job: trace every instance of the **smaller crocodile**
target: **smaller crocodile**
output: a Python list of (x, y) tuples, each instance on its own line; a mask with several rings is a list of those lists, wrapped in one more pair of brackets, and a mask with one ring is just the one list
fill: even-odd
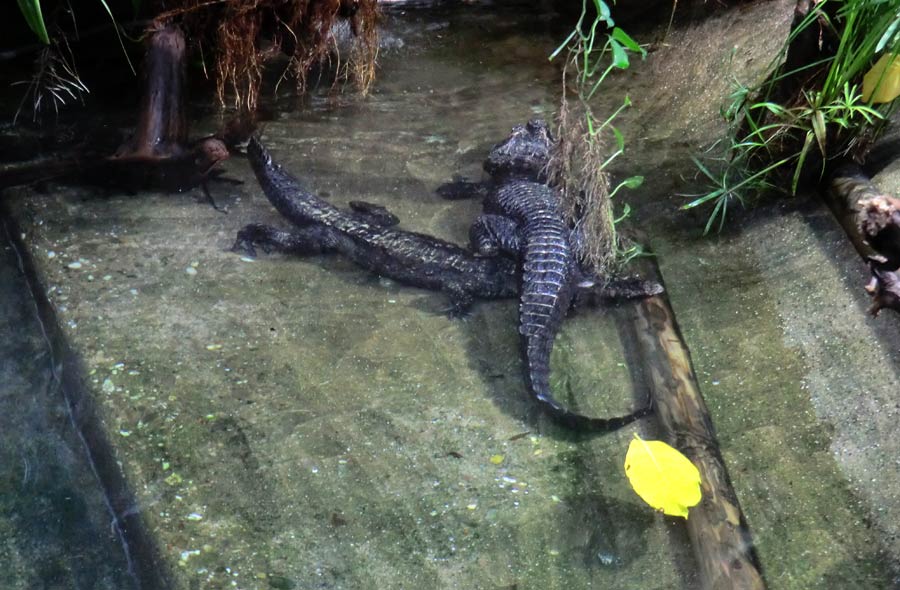
[(279, 212), (297, 227), (289, 232), (258, 224), (248, 225), (239, 232), (234, 248), (252, 253), (254, 244), (287, 252), (306, 254), (339, 252), (370, 271), (408, 285), (440, 291), (449, 296), (454, 312), (463, 313), (477, 298), (491, 299), (515, 297), (518, 289), (516, 263), (510, 259), (499, 257), (479, 257), (461, 246), (427, 235), (393, 228), (396, 219), (379, 206), (359, 202), (351, 203), (351, 211), (341, 210), (306, 190), (297, 179), (273, 161), (271, 156), (259, 140), (255, 137), (250, 140), (247, 151), (251, 165), (268, 199)]

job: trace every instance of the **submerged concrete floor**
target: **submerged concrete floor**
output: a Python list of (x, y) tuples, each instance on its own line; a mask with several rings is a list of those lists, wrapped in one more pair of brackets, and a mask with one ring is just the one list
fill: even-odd
[[(258, 190), (244, 161), (234, 160), (226, 168), (245, 185), (216, 191), (232, 211), (225, 216), (184, 195), (99, 196), (89, 188), (17, 191), (6, 196), (64, 336), (81, 358), (83, 383), (136, 501), (133, 506), (162, 561), (163, 581), (176, 588), (695, 588), (692, 558), (680, 523), (652, 513), (629, 491), (621, 465), (633, 431), (652, 432), (652, 423), (588, 441), (543, 423), (524, 397), (513, 301), (479, 304), (467, 320), (447, 319), (443, 297), (372, 278), (338, 257), (243, 259), (228, 250), (239, 227), (251, 221), (281, 222)], [(718, 102), (729, 92), (726, 70), (749, 80), (765, 66), (788, 21), (790, 1), (740, 8), (675, 32), (645, 63), (616, 78), (608, 93), (610, 105), (627, 89), (637, 103), (620, 127), (633, 144), (622, 169), (649, 179), (633, 202), (638, 223), (649, 231), (688, 343), (771, 588), (886, 588), (896, 584), (900, 507), (896, 440), (896, 318), (867, 319), (862, 267), (825, 210), (812, 199), (758, 211), (718, 238), (700, 239), (695, 220), (673, 210), (692, 173), (689, 156), (719, 133)], [(556, 71), (542, 62), (556, 40), (527, 17), (462, 12), (393, 15), (386, 24), (405, 44), (383, 52), (381, 78), (371, 99), (321, 97), (267, 125), (264, 136), (278, 160), (336, 202), (358, 199), (383, 203), (400, 216), (404, 227), (462, 242), (478, 203), (441, 202), (432, 191), (459, 170), (473, 175), (490, 144), (527, 116), (551, 113), (557, 92)], [(621, 331), (631, 312), (624, 306), (605, 314), (586, 312), (567, 323), (554, 355), (555, 389), (561, 398), (594, 415), (625, 413), (643, 392), (639, 369), (629, 366)]]
[(112, 523), (114, 516), (82, 442), (70, 423), (69, 409), (56, 373), (57, 364), (50, 344), (37, 317), (33, 301), (25, 295), (29, 288), (21, 271), (17, 254), (6, 241), (4, 229), (0, 222), (0, 382), (0, 588), (125, 590), (138, 587), (130, 572), (126, 552)]

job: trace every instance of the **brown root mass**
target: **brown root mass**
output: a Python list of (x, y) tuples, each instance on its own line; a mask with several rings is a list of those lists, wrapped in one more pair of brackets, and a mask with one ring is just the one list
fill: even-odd
[[(337, 56), (337, 67), (340, 78), (353, 80), (362, 93), (367, 92), (374, 78), (375, 61), (377, 54), (377, 0), (179, 0), (166, 3), (168, 9), (157, 17), (156, 22), (178, 21), (205, 60), (210, 57), (214, 60), (215, 78), (220, 103), (231, 102), (236, 108), (253, 112), (257, 105), (265, 63), (282, 52), (290, 59), (285, 73), (294, 77), (299, 92), (305, 90), (308, 73), (311, 67)], [(337, 52), (334, 26), (341, 18), (349, 20), (353, 38), (349, 55), (345, 61)]]

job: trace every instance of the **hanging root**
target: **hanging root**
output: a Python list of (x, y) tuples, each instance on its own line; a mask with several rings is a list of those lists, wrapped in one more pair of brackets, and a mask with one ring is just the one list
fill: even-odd
[(378, 49), (378, 40), (376, 24), (378, 20), (377, 3), (373, 0), (358, 1), (358, 8), (353, 16), (352, 25), (355, 40), (351, 54), (348, 71), (350, 76), (363, 96), (367, 95), (375, 78), (375, 71)]
[(52, 108), (54, 114), (58, 114), (59, 108), (70, 102), (83, 102), (83, 96), (90, 91), (81, 79), (76, 68), (73, 54), (67, 37), (61, 30), (53, 35), (51, 44), (39, 52), (34, 64), (34, 72), (31, 79), (12, 83), (15, 85), (27, 85), (26, 91), (13, 118), (14, 124), (30, 99), (33, 122), (40, 120), (43, 113)]
[(189, 38), (204, 48), (211, 48), (214, 55), (217, 91), (220, 102), (224, 105), (228, 97), (236, 108), (252, 112), (257, 107), (265, 63), (280, 53), (286, 54), (290, 59), (287, 71), (295, 80), (299, 91), (306, 90), (306, 78), (310, 68), (329, 59), (335, 46), (333, 32), (338, 19), (348, 19), (353, 35), (350, 59), (343, 73), (354, 82), (362, 93), (367, 92), (373, 80), (377, 53), (377, 0), (179, 0), (178, 6), (158, 16), (157, 22), (179, 19)]
[(561, 191), (564, 214), (569, 222), (581, 227), (584, 237), (579, 254), (581, 260), (599, 276), (608, 276), (614, 269), (616, 261), (617, 241), (607, 175), (602, 167), (606, 157), (603, 143), (598, 134), (592, 136), (587, 125), (588, 114), (579, 100), (574, 109), (567, 100), (564, 89), (559, 112), (556, 118), (556, 142), (548, 168), (548, 179)]

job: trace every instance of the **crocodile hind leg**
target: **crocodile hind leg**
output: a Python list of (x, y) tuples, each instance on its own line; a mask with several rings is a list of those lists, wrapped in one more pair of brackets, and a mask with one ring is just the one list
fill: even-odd
[(249, 224), (239, 231), (232, 249), (236, 252), (241, 252), (251, 256), (256, 256), (255, 246), (259, 246), (267, 253), (275, 251), (287, 254), (309, 255), (329, 252), (335, 249), (335, 240), (330, 230), (323, 226), (313, 224), (287, 231), (263, 224)]
[(488, 256), (493, 256), (501, 252), (517, 256), (521, 253), (523, 243), (520, 229), (514, 220), (500, 215), (490, 214), (483, 214), (478, 216), (470, 229), (470, 242), (473, 248), (477, 253)]

